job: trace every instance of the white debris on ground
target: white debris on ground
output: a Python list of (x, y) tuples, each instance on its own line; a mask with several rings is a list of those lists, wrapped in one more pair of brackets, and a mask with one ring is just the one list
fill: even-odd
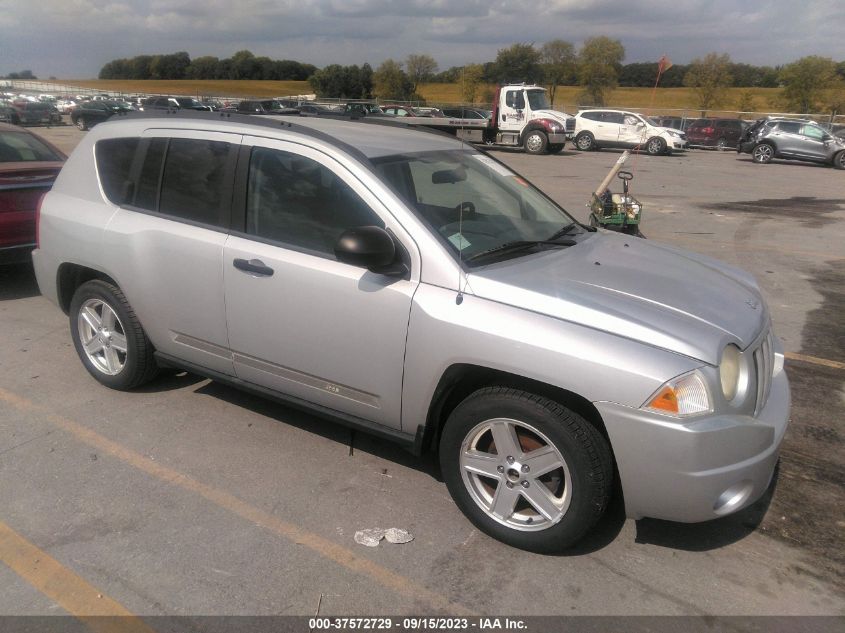
[(389, 542), (395, 544), (403, 544), (412, 541), (414, 537), (407, 531), (397, 528), (390, 528), (386, 529), (378, 528), (367, 529), (356, 531), (354, 538), (356, 543), (369, 547), (377, 547), (383, 538)]
[(389, 528), (385, 533), (385, 538), (389, 543), (396, 544), (403, 544), (412, 541), (414, 537), (408, 531), (397, 528)]

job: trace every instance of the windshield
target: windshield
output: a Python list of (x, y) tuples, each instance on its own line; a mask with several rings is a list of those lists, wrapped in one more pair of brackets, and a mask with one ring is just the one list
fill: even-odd
[(189, 108), (196, 107), (201, 107), (201, 104), (196, 100), (192, 98), (176, 98), (177, 101), (181, 107)]
[(544, 90), (526, 90), (527, 97), (531, 110), (539, 110), (550, 109), (550, 107), (546, 93)]
[[(472, 150), (450, 150), (391, 156), (374, 160), (378, 173), (436, 234), (449, 245), (450, 250), (464, 261), (478, 254), (510, 242), (547, 240), (575, 220), (526, 181), (490, 157)], [(527, 251), (502, 253), (502, 258), (523, 256)], [(574, 228), (573, 233), (581, 232), (581, 228)], [(469, 262), (470, 267), (478, 262)]]

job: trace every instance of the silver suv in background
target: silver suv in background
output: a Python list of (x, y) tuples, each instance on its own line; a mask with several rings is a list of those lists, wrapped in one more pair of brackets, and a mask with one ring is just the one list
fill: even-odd
[(706, 257), (656, 243), (586, 227), (502, 163), (450, 137), (417, 131), (380, 120), (347, 121), (317, 117), (292, 120), (196, 113), (122, 117), (97, 126), (76, 148), (41, 207), (39, 241), (33, 259), (41, 292), (68, 314), (72, 341), (84, 367), (100, 384), (129, 390), (154, 378), (160, 366), (177, 366), (398, 442), (414, 452), (438, 451), (444, 479), (457, 505), (478, 528), (510, 545), (540, 552), (557, 552), (579, 540), (602, 516), (618, 479), (628, 515), (696, 523), (735, 512), (761, 496), (770, 483), (789, 416), (790, 394), (782, 354), (758, 286), (747, 273)]
[(805, 120), (768, 117), (757, 121), (745, 132), (737, 149), (737, 153), (750, 153), (755, 163), (766, 164), (777, 158), (789, 159), (831, 164), (838, 169), (845, 169), (845, 138), (836, 137), (816, 122)]

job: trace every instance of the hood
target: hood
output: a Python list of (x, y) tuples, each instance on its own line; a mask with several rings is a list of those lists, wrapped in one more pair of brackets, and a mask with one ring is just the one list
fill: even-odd
[(721, 351), (726, 344), (733, 343), (744, 349), (753, 342), (769, 319), (767, 308), (753, 277), (743, 271), (706, 257), (669, 246), (605, 231), (580, 238), (575, 246), (509, 260), (469, 273), (468, 283), (474, 295), (636, 340), (714, 365), (718, 364)]
[(575, 118), (561, 111), (549, 110), (538, 110), (532, 112), (532, 119), (546, 118), (558, 121), (563, 125), (565, 125), (567, 120)]

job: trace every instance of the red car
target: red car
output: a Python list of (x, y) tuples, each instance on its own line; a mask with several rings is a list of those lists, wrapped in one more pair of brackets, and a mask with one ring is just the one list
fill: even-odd
[(51, 188), (66, 158), (59, 149), (33, 133), (21, 127), (0, 123), (0, 265), (28, 261), (36, 240), (36, 208), (42, 195)]
[(716, 148), (722, 150), (729, 149), (735, 149), (744, 130), (743, 121), (738, 119), (708, 118), (695, 120), (686, 130), (687, 136), (690, 146)]

